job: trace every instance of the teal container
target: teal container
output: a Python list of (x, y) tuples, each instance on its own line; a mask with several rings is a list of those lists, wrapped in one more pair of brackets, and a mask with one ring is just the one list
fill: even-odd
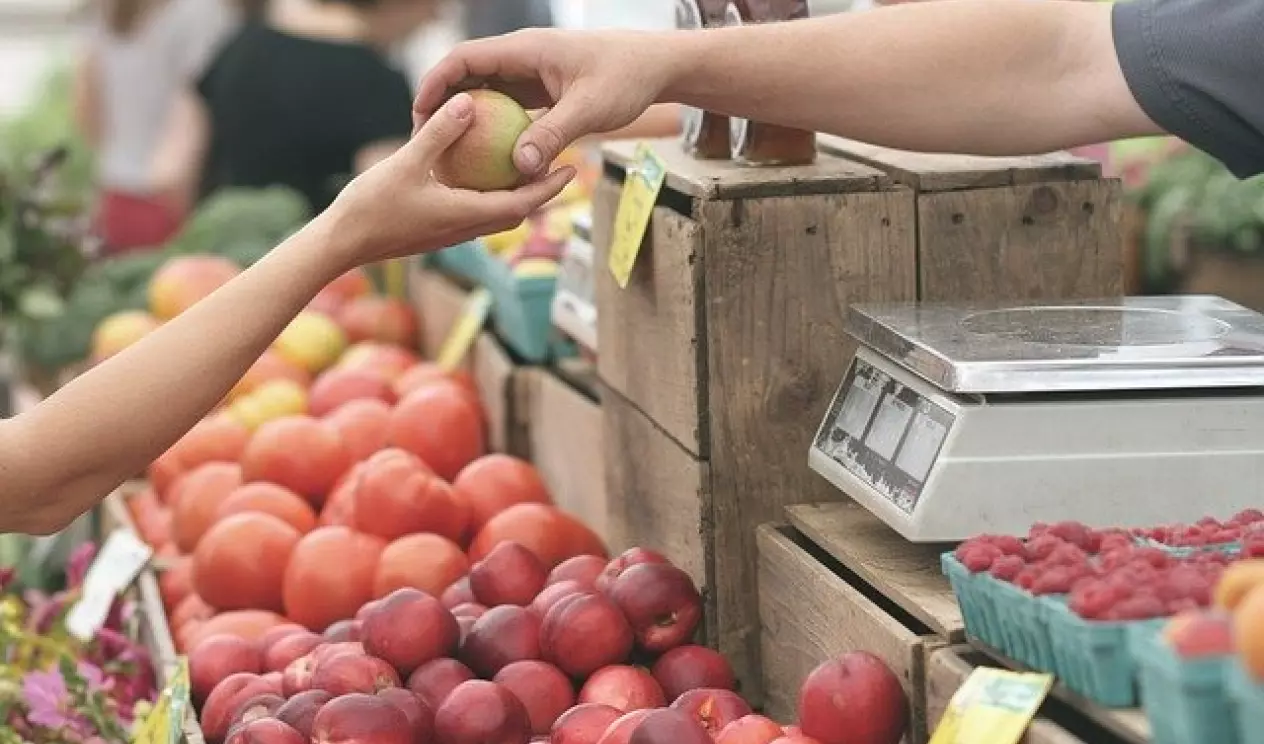
[[(1232, 656), (1222, 656), (1198, 659), (1181, 659), (1162, 641), (1160, 633), (1155, 629), (1138, 642), (1141, 695), (1154, 744), (1241, 744), (1234, 716), (1234, 708), (1227, 686), (1228, 673), (1235, 663)], [(1256, 719), (1256, 727), (1264, 723), (1264, 719)]]
[(988, 576), (988, 580), (994, 585), (995, 604), (1006, 632), (1007, 644), (1005, 652), (1013, 658), (1033, 669), (1041, 671), (1053, 671), (1053, 655), (1049, 629), (1048, 611), (1045, 604), (1037, 597), (1020, 587)]
[(516, 354), (528, 363), (541, 364), (555, 358), (574, 355), (574, 347), (562, 339), (552, 325), (552, 303), (557, 281), (556, 276), (540, 277), (517, 277), (507, 263), (490, 258), (485, 264), (484, 285), (493, 295), (492, 322), (498, 336)]
[(941, 570), (948, 579), (961, 610), (967, 635), (999, 650), (1002, 642), (999, 623), (992, 603), (995, 599), (987, 593), (988, 587), (984, 587), (982, 579), (991, 577), (984, 574), (973, 574), (957, 560), (952, 552), (941, 554)]
[(1053, 672), (1067, 688), (1101, 705), (1108, 707), (1133, 707), (1137, 702), (1135, 679), (1137, 670), (1130, 643), (1130, 627), (1137, 628), (1137, 623), (1126, 622), (1090, 621), (1076, 615), (1067, 605), (1065, 597), (1049, 597), (1037, 600), (1044, 604), (1053, 660)]
[(481, 241), (476, 239), (440, 250), (428, 256), (430, 265), (446, 274), (462, 279), (476, 286), (484, 285), (490, 264), (499, 262), (488, 253)]
[(1226, 674), (1226, 690), (1228, 694), (1237, 738), (1233, 740), (1236, 744), (1264, 744), (1264, 685), (1253, 679), (1239, 660), (1230, 661)]

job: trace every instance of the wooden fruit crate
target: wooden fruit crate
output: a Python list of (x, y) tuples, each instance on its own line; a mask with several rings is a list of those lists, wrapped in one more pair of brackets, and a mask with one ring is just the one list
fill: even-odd
[[(140, 640), (150, 654), (156, 669), (159, 689), (166, 685), (177, 668), (178, 656), (163, 604), (156, 574), (152, 566), (146, 566), (140, 573), (132, 590), (140, 613)], [(100, 512), (101, 541), (118, 527), (136, 531), (125, 500), (145, 486), (138, 483), (129, 483), (122, 486), (104, 500)], [(190, 705), (183, 723), (182, 744), (204, 744), (205, 741), (194, 711)]]
[(926, 692), (928, 661), (936, 650), (964, 640), (964, 624), (947, 582), (938, 572), (938, 547), (909, 544), (858, 505), (842, 503), (817, 506), (797, 506), (787, 509), (791, 525), (766, 524), (758, 528), (759, 598), (765, 712), (780, 720), (794, 720), (797, 693), (807, 675), (820, 663), (849, 651), (867, 651), (882, 659), (901, 679), (910, 704), (909, 744), (926, 742), (929, 730)]
[[(1084, 708), (1074, 705), (1055, 695), (1046, 701), (1021, 740), (1021, 744), (1146, 744), (1149, 740), (1148, 732), (1142, 728), (1145, 719), (1136, 713), (1112, 713), (1109, 719), (1087, 713)], [(998, 666), (987, 657), (969, 646), (955, 646), (939, 649), (932, 654), (927, 665), (926, 678), (926, 705), (928, 722), (931, 732), (943, 716), (953, 695), (975, 668), (983, 666)]]
[[(608, 270), (596, 271), (607, 479), (613, 540), (665, 549), (700, 581), (707, 604), (707, 639), (731, 659), (749, 697), (759, 702), (760, 655), (755, 526), (782, 519), (784, 506), (841, 499), (840, 493), (806, 466), (810, 442), (855, 348), (843, 327), (851, 303), (929, 299), (1048, 298), (1117, 295), (1120, 285), (1117, 187), (1094, 177), (1095, 167), (1065, 156), (1066, 165), (946, 158), (935, 165), (890, 172), (827, 152), (808, 167), (755, 169), (688, 158), (674, 140), (649, 143), (666, 165), (666, 178), (627, 288), (620, 288)], [(624, 176), (635, 157), (635, 143), (611, 143), (604, 148), (605, 172), (595, 194), (593, 228), (594, 266), (605, 267)]]
[(528, 397), (526, 420), (531, 458), (543, 477), (557, 505), (580, 519), (605, 539), (612, 550), (619, 551), (629, 546), (611, 540), (607, 515), (608, 502), (605, 488), (602, 413), (596, 390), (583, 370), (541, 370), (532, 375), (531, 390)]

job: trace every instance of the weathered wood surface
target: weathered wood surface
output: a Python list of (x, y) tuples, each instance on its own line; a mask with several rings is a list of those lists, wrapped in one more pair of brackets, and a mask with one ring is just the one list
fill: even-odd
[(604, 467), (603, 420), (600, 405), (559, 377), (546, 370), (533, 370), (530, 379), (531, 390), (525, 418), (529, 428), (530, 450), (534, 461), (558, 506), (579, 518), (605, 539), (611, 539)]

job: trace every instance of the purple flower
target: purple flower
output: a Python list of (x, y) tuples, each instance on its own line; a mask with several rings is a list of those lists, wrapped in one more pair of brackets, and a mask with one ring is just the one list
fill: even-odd
[(67, 586), (72, 589), (82, 586), (88, 571), (96, 555), (97, 547), (94, 543), (84, 543), (72, 552), (68, 559), (66, 568)]
[(16, 568), (11, 566), (0, 568), (0, 593), (6, 592), (16, 578)]
[(27, 717), (30, 723), (47, 729), (58, 730), (69, 726), (73, 723), (67, 712), (69, 705), (67, 685), (61, 675), (55, 672), (34, 671), (26, 674), (23, 679), (23, 694), (28, 711)]

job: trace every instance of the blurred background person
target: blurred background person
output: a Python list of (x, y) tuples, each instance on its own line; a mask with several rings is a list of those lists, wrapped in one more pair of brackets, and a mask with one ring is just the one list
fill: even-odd
[(98, 211), (98, 228), (107, 253), (119, 253), (162, 245), (179, 229), (187, 204), (178, 193), (167, 192), (153, 179), (150, 167), (165, 124), (183, 86), (201, 75), (210, 57), (234, 28), (238, 16), (228, 0), (93, 0), (88, 36), (75, 73), (75, 113), (77, 126), (97, 156), (97, 173), (101, 190)]
[[(473, 39), (495, 36), (526, 28), (552, 26), (554, 21), (550, 0), (464, 0), (464, 24), (466, 38)], [(594, 4), (629, 4), (634, 5), (641, 0), (587, 0)]]
[(153, 166), (157, 181), (198, 201), (221, 188), (283, 185), (301, 192), (315, 212), (325, 209), (351, 177), (397, 149), (411, 134), (412, 87), (404, 74), (390, 59), (390, 52), (436, 14), (437, 0), (284, 0), (270, 3), (250, 0), (246, 22), (219, 52), (198, 81), (181, 94)]

